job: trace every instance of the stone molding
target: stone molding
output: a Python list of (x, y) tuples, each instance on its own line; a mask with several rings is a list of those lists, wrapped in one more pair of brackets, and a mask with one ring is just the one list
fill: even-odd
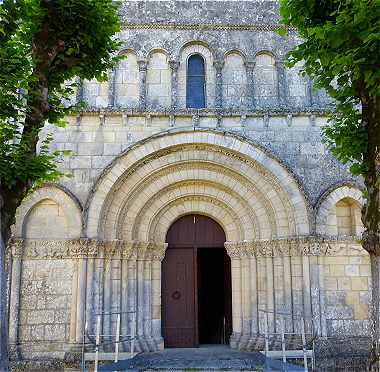
[(98, 257), (109, 258), (131, 259), (130, 258), (145, 260), (157, 260), (161, 261), (164, 257), (167, 246), (167, 243), (160, 243), (116, 240), (114, 241), (104, 241), (81, 238), (83, 239), (61, 240), (48, 240), (26, 239), (12, 239), (8, 246), (13, 258), (42, 259), (50, 260), (57, 259), (100, 258)]
[(354, 251), (359, 255), (363, 254), (364, 250), (360, 245), (359, 237), (352, 236), (342, 237), (332, 237), (326, 236), (324, 237), (306, 236), (304, 237), (298, 237), (279, 239), (256, 241), (226, 242), (225, 245), (227, 252), (231, 258), (256, 257), (270, 257), (293, 256), (333, 256), (348, 255), (348, 250)]

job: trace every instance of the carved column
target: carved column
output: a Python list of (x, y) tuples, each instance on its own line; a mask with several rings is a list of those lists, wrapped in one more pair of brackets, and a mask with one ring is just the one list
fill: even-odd
[(231, 259), (231, 274), (232, 296), (232, 315), (233, 331), (230, 340), (230, 344), (231, 348), (238, 348), (239, 344), (242, 334), (242, 304), (241, 281), (241, 252), (239, 244), (237, 243), (226, 242), (225, 245), (227, 252)]
[(143, 280), (144, 298), (144, 335), (145, 340), (148, 345), (150, 351), (154, 351), (156, 348), (153, 340), (152, 333), (152, 257), (153, 253), (151, 244), (148, 245), (148, 250), (145, 255), (144, 266)]
[[(123, 336), (130, 335), (132, 329), (131, 324), (132, 314), (128, 313), (130, 310), (128, 302), (130, 294), (128, 293), (132, 278), (129, 277), (129, 270), (128, 266), (132, 253), (133, 243), (124, 242), (122, 246), (121, 257), (121, 288), (120, 292), (121, 300), (121, 333)], [(130, 343), (126, 341), (122, 343), (121, 350), (125, 352), (129, 351), (129, 347)]]
[(143, 60), (139, 60), (141, 61), (138, 61), (139, 73), (139, 107), (141, 111), (144, 111), (146, 107), (146, 87), (147, 67), (147, 61)]
[(128, 260), (128, 301), (129, 321), (130, 326), (129, 330), (132, 333), (132, 327), (136, 336), (137, 334), (137, 312), (138, 308), (137, 301), (137, 282), (138, 278), (137, 265), (137, 255), (134, 243), (131, 243), (131, 253)]
[(257, 261), (256, 256), (255, 245), (253, 242), (249, 244), (249, 248), (247, 252), (249, 256), (250, 285), (250, 289), (251, 311), (250, 315), (251, 319), (251, 332), (250, 339), (248, 343), (248, 350), (252, 350), (252, 349), (256, 343), (258, 333), (259, 333), (258, 295), (257, 276)]
[[(250, 262), (250, 258), (246, 249), (241, 255), (241, 274), (242, 282), (241, 284), (242, 288), (241, 292), (242, 298), (242, 315), (243, 319), (242, 330), (242, 336), (239, 342), (239, 349), (243, 349), (247, 348), (249, 341), (251, 337), (251, 311), (252, 307), (251, 290), (251, 281)], [(243, 245), (247, 247), (247, 243)]]
[(136, 244), (137, 266), (137, 317), (137, 339), (140, 346), (141, 350), (146, 351), (150, 351), (150, 347), (145, 338), (145, 327), (146, 305), (146, 300), (144, 287), (145, 281), (144, 275), (145, 271), (146, 251), (148, 247), (148, 243), (142, 242)]
[(162, 350), (164, 347), (164, 341), (161, 332), (161, 275), (162, 261), (164, 258), (167, 247), (167, 242), (162, 244), (158, 244), (155, 246), (155, 250), (152, 255), (152, 331), (153, 339), (155, 343), (157, 350)]
[(255, 77), (254, 72), (255, 66), (255, 62), (245, 62), (246, 71), (247, 77), (247, 109), (255, 109), (256, 104), (255, 99)]
[(94, 289), (95, 273), (95, 266), (97, 253), (97, 242), (93, 242), (89, 254), (88, 252), (87, 265), (87, 279), (86, 302), (86, 312), (85, 323), (87, 323), (87, 329), (90, 334), (95, 334), (95, 330), (96, 318), (95, 320), (96, 306)]
[[(283, 260), (283, 291), (285, 311), (286, 313), (293, 314), (292, 302), (292, 290), (293, 284), (292, 286), (291, 263), (291, 256), (290, 243), (286, 241), (278, 243), (280, 249), (283, 253), (282, 262)], [(294, 332), (294, 326), (293, 317), (287, 317), (285, 323), (285, 332)]]
[(20, 313), (20, 299), (21, 277), (22, 258), (23, 246), (23, 239), (18, 239), (11, 242), (9, 249), (11, 250), (12, 257), (11, 274), (11, 283), (9, 315), (9, 341), (10, 345), (18, 343), (19, 311)]
[(171, 70), (171, 108), (174, 112), (177, 108), (178, 100), (178, 76), (179, 62), (175, 61), (169, 61), (169, 65)]
[(284, 63), (283, 61), (276, 61), (277, 77), (277, 92), (278, 100), (281, 106), (287, 106), (287, 100), (288, 92), (287, 85), (285, 68)]
[(224, 62), (222, 61), (214, 61), (214, 65), (216, 72), (215, 96), (215, 105), (216, 109), (220, 110), (223, 106), (223, 70)]

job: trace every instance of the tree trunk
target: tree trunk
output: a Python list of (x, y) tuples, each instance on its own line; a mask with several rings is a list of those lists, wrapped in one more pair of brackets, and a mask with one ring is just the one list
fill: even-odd
[(372, 282), (371, 293), (372, 297), (370, 305), (370, 326), (372, 345), (371, 344), (370, 366), (370, 370), (374, 372), (380, 370), (380, 362), (379, 358), (380, 352), (380, 319), (379, 317), (380, 313), (379, 309), (380, 303), (380, 257), (374, 253), (370, 253), (371, 267)]
[(363, 160), (364, 164), (367, 168), (364, 174), (364, 182), (366, 189), (366, 200), (362, 210), (362, 221), (365, 228), (362, 239), (363, 248), (370, 254), (371, 263), (372, 285), (372, 298), (370, 308), (370, 324), (372, 344), (371, 349), (370, 367), (371, 371), (380, 371), (380, 270), (380, 189), (379, 185), (380, 175), (380, 97), (362, 97), (362, 125), (366, 130), (368, 137), (367, 147), (363, 154)]
[[(6, 247), (4, 239), (6, 239), (2, 232), (2, 227), (0, 230), (0, 294), (1, 292), (0, 299), (0, 372), (5, 372), (9, 371), (8, 339), (8, 322), (7, 299), (7, 284), (6, 261)], [(1, 194), (0, 196), (0, 226), (3, 227), (2, 214), (3, 204)]]

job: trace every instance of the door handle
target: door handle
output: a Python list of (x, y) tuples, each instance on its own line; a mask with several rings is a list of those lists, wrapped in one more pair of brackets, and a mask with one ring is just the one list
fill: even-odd
[(176, 292), (173, 292), (171, 296), (173, 298), (171, 299), (178, 300), (181, 298), (181, 293), (178, 291), (174, 291)]

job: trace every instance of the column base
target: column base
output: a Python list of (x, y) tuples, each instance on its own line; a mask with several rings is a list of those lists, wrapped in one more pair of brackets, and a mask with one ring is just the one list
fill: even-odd
[(250, 335), (242, 335), (238, 343), (238, 349), (241, 350), (247, 350), (247, 347), (250, 339)]
[(233, 332), (230, 338), (230, 347), (233, 349), (238, 349), (239, 343), (241, 337), (241, 333), (239, 333)]

